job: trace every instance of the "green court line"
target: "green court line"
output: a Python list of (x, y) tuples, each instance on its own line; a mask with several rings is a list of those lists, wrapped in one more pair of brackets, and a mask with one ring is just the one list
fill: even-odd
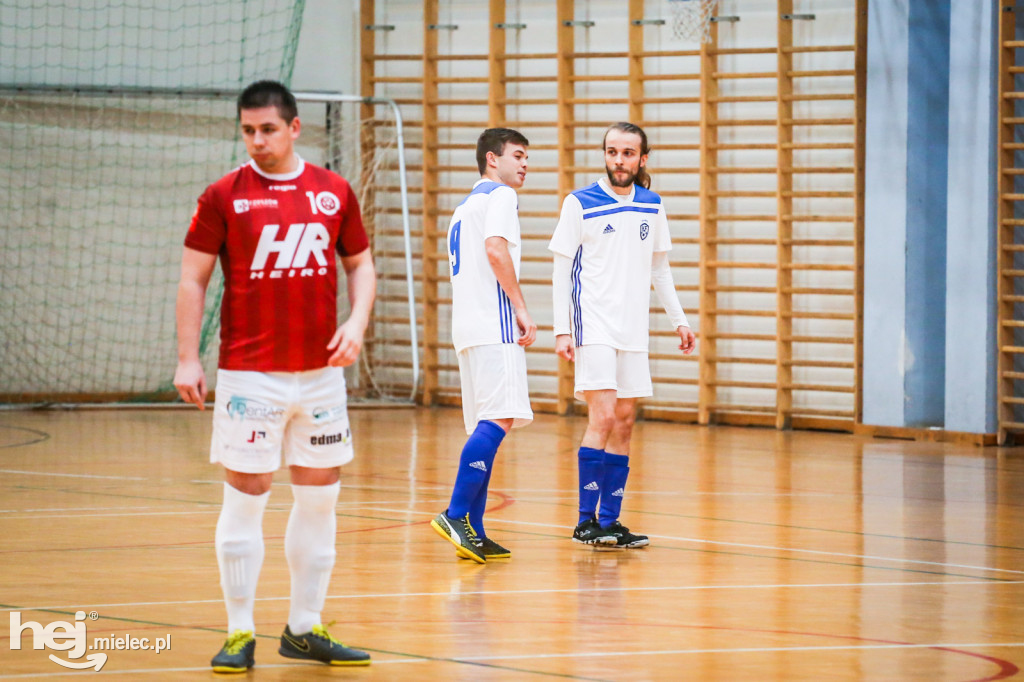
[[(705, 521), (710, 521), (795, 530), (803, 530), (867, 537), (939, 543), (946, 545), (959, 545), (995, 549), (1002, 549), (1024, 551), (1024, 547), (1007, 546), (963, 541), (872, 533), (839, 529), (820, 528), (776, 523), (682, 514), (634, 509), (624, 509), (623, 513), (630, 513)], [(576, 509), (576, 504), (553, 502), (532, 502), (516, 499), (520, 503), (541, 504)]]

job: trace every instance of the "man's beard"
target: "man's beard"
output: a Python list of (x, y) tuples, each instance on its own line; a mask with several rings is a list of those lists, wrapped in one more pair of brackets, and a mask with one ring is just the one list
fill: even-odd
[(628, 174), (626, 179), (621, 181), (616, 179), (615, 174), (616, 169), (606, 166), (606, 172), (611, 185), (617, 187), (630, 187), (635, 181), (639, 172), (634, 174), (623, 168), (621, 172), (625, 172)]

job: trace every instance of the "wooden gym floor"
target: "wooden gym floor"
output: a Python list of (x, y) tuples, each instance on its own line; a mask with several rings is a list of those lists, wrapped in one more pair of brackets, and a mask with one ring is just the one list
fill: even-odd
[[(461, 412), (453, 409), (358, 409), (351, 412), (358, 458), (343, 470), (336, 565), (324, 614), (337, 637), (374, 655), (369, 669), (342, 669), (290, 661), (275, 652), (289, 605), (283, 535), (292, 495), (280, 474), (265, 516), (266, 556), (257, 597), (257, 667), (236, 679), (433, 680), (997, 680), (1020, 676), (1024, 651), (1024, 450), (872, 439), (840, 434), (638, 423), (623, 522), (652, 538), (649, 549), (597, 550), (569, 542), (576, 515), (575, 451), (585, 422), (546, 415), (512, 434), (500, 450), (492, 482), (487, 531), (513, 551), (513, 559), (480, 566), (459, 559), (427, 524), (446, 505), (464, 435)], [(207, 461), (211, 413), (168, 409), (0, 412), (0, 623), (15, 616), (44, 626), (86, 613), (87, 637), (171, 638), (164, 652), (112, 650), (100, 672), (68, 670), (47, 659), (52, 650), (34, 650), (32, 630), (23, 631), (16, 651), (8, 624), (0, 625), (0, 679), (48, 679), (71, 675), (146, 680), (214, 679), (207, 663), (222, 643), (225, 620), (212, 541), (221, 497), (221, 472)]]

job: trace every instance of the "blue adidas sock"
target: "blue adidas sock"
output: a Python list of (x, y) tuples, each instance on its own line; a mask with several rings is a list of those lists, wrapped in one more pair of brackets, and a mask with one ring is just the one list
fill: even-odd
[(578, 453), (579, 487), (579, 516), (578, 525), (589, 519), (595, 518), (601, 491), (601, 483), (604, 476), (604, 468), (605, 454), (603, 450), (587, 447), (580, 447)]
[(473, 528), (480, 537), (486, 537), (486, 533), (483, 524), (483, 518), (486, 508), (489, 484), (493, 467), (490, 467), (486, 477), (470, 506), (469, 513), (470, 522)]
[(629, 456), (625, 455), (606, 453), (604, 460), (604, 476), (601, 486), (603, 493), (600, 500), (599, 522), (602, 527), (606, 528), (618, 519), (621, 510), (621, 506), (629, 470)]
[(462, 518), (467, 515), (478, 493), (484, 486), (489, 476), (495, 455), (505, 434), (504, 430), (492, 422), (484, 420), (479, 422), (467, 441), (462, 451), (457, 475), (447, 515), (452, 518)]

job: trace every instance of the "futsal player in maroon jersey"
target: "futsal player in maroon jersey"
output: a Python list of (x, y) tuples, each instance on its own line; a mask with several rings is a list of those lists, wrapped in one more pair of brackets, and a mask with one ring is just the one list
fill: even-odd
[[(224, 501), (216, 528), (215, 544), (228, 619), (226, 642), (211, 663), (215, 672), (243, 672), (255, 664), (254, 596), (264, 554), (262, 520), (274, 475), (283, 457), (289, 468), (294, 501), (285, 536), (285, 550), (291, 578), (290, 611), (279, 646), (280, 655), (338, 665), (369, 665), (369, 654), (345, 646), (328, 633), (320, 618), (335, 557), (336, 507), (341, 466), (354, 457), (343, 368), (357, 361), (375, 296), (375, 271), (357, 200), (348, 182), (333, 172), (304, 161), (293, 149), (302, 129), (294, 96), (281, 83), (260, 80), (246, 88), (237, 99), (238, 120), (250, 161), (211, 184), (200, 197), (186, 237), (176, 309), (179, 359), (173, 382), (183, 400), (203, 409), (208, 385), (199, 357), (199, 342), (207, 287), (218, 258), (224, 275), (220, 346), (210, 460), (225, 467)], [(345, 271), (351, 313), (337, 326), (337, 260)]]

